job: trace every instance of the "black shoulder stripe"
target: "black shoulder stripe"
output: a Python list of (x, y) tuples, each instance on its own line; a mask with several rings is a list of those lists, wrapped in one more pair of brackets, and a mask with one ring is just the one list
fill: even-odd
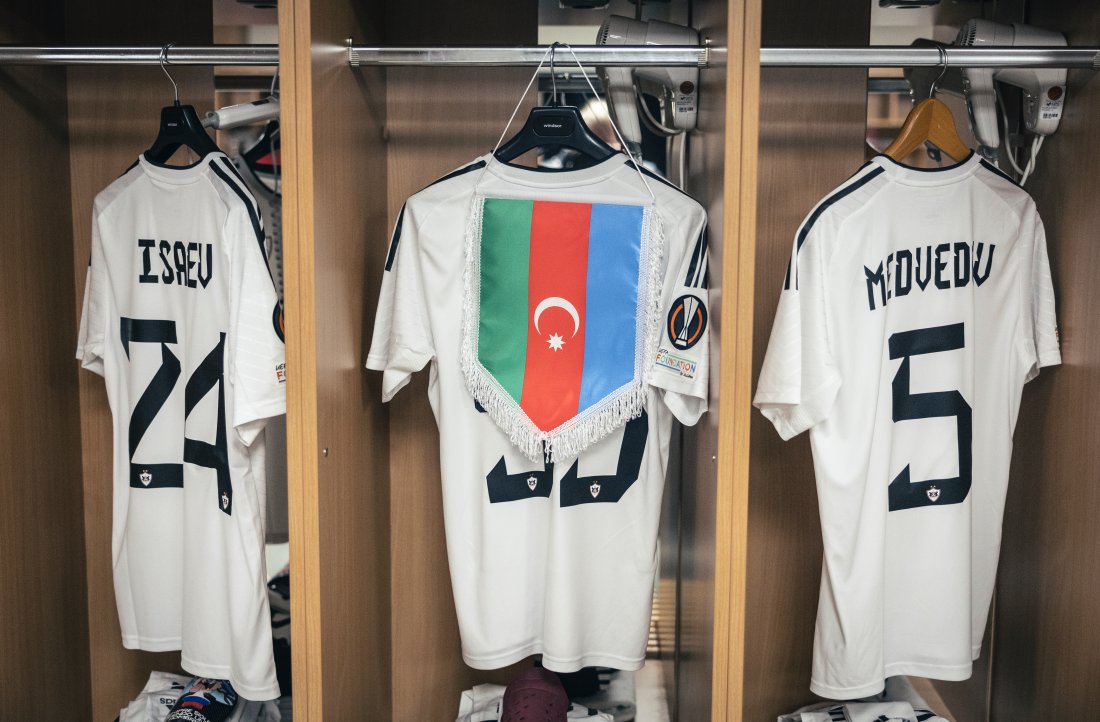
[[(810, 216), (803, 224), (798, 233), (796, 245), (795, 256), (799, 253), (811, 229), (825, 211), (833, 205), (883, 173), (884, 169), (880, 167), (876, 167), (852, 183), (840, 189), (828, 197), (817, 206)], [(791, 289), (792, 275), (791, 268), (789, 267), (784, 286), (785, 291)], [(794, 288), (798, 288), (797, 269), (793, 273)]]
[(479, 169), (485, 167), (486, 163), (483, 159), (458, 169), (444, 176), (439, 178), (428, 185), (425, 189), (451, 179)]
[(385, 266), (385, 271), (390, 271), (392, 267), (395, 257), (401, 233), (403, 223), (403, 219), (405, 211), (405, 205), (403, 204), (401, 209), (399, 215), (391, 240)]
[(267, 257), (265, 245), (265, 237), (253, 201), (246, 192), (230, 179), (226, 172), (219, 168), (217, 164), (211, 164), (210, 166), (214, 171), (233, 191), (243, 202), (247, 210), (265, 265), (267, 265)]
[(872, 165), (872, 161), (866, 161), (854, 172), (847, 178), (845, 182), (849, 181), (857, 176), (869, 166)]
[[(387, 256), (385, 267), (385, 271), (390, 271), (394, 262), (401, 234), (405, 209), (405, 204), (403, 204), (391, 239)], [(426, 189), (443, 182), (479, 169), (485, 167), (486, 163), (483, 159), (458, 169), (432, 182), (422, 190)]]
[[(638, 164), (636, 168), (640, 170), (642, 174), (657, 181), (690, 199), (697, 200), (665, 178), (642, 165)], [(624, 162), (629, 166), (635, 166), (629, 159)]]
[(133, 163), (128, 166), (119, 177), (120, 178), (128, 173), (135, 168), (139, 164), (140, 160), (136, 159)]
[(708, 232), (705, 226), (697, 241), (692, 255), (684, 285), (690, 287), (700, 287), (701, 276), (705, 275), (706, 265), (706, 256), (708, 244)]
[(273, 311), (272, 321), (274, 330), (279, 340), (285, 343), (282, 302), (276, 301)]
[(215, 162), (218, 162), (222, 165), (247, 188), (246, 182), (237, 166), (226, 157), (220, 157), (215, 159)]
[(1005, 179), (1017, 187), (1022, 187), (1006, 173), (985, 159), (983, 158), (978, 162), (988, 170)]

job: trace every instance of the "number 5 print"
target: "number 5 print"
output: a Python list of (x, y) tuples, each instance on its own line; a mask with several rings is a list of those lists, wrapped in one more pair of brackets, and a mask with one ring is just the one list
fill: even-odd
[(958, 390), (911, 394), (910, 375), (911, 356), (951, 351), (965, 348), (964, 324), (957, 324), (913, 330), (892, 334), (888, 340), (890, 360), (903, 359), (892, 383), (893, 419), (895, 423), (901, 421), (955, 416), (957, 424), (958, 477), (944, 479), (935, 479), (912, 482), (908, 463), (888, 486), (889, 510), (894, 511), (934, 505), (960, 504), (968, 495), (972, 480), (972, 409)]

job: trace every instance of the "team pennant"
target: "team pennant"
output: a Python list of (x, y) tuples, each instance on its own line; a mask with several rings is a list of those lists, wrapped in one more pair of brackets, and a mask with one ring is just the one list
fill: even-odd
[(653, 241), (652, 211), (644, 206), (487, 198), (477, 200), (467, 240), (466, 291), (463, 337), (463, 367), (469, 391), (518, 448), (533, 460), (571, 458), (643, 411), (646, 375), (659, 327), (659, 244)]

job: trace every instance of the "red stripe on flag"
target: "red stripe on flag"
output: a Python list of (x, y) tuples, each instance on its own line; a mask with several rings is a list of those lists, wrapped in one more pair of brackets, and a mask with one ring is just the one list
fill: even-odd
[(528, 291), (528, 340), (521, 406), (538, 428), (548, 432), (577, 414), (584, 358), (585, 312), (589, 230), (591, 214), (591, 204), (535, 201), (532, 212)]

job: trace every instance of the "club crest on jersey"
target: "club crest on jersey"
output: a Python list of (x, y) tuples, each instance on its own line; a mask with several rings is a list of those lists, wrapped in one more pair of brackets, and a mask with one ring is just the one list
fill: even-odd
[(537, 477), (532, 475), (527, 478), (527, 484), (530, 490), (534, 491), (536, 487), (538, 482)]
[(678, 298), (672, 306), (667, 318), (667, 333), (669, 341), (679, 350), (686, 350), (692, 348), (703, 336), (707, 323), (707, 313), (705, 305), (699, 298), (688, 293)]
[(229, 496), (224, 490), (221, 494), (221, 503), (223, 510), (227, 510), (229, 505)]
[[(656, 355), (662, 320), (660, 306), (661, 246), (654, 241), (657, 218), (652, 209), (639, 205), (489, 198), (478, 199), (467, 230), (461, 361), (466, 386), (472, 397), (523, 454), (533, 461), (572, 458), (642, 413), (647, 393), (646, 377)], [(698, 331), (699, 322), (682, 314), (690, 335)]]
[(593, 498), (598, 497), (602, 487), (598, 480), (596, 480), (588, 487)]
[(147, 469), (143, 469), (139, 477), (139, 478), (143, 485), (148, 486), (152, 481), (152, 475)]
[(933, 485), (929, 487), (926, 491), (927, 496), (931, 502), (936, 502), (940, 497), (941, 491), (938, 487)]

